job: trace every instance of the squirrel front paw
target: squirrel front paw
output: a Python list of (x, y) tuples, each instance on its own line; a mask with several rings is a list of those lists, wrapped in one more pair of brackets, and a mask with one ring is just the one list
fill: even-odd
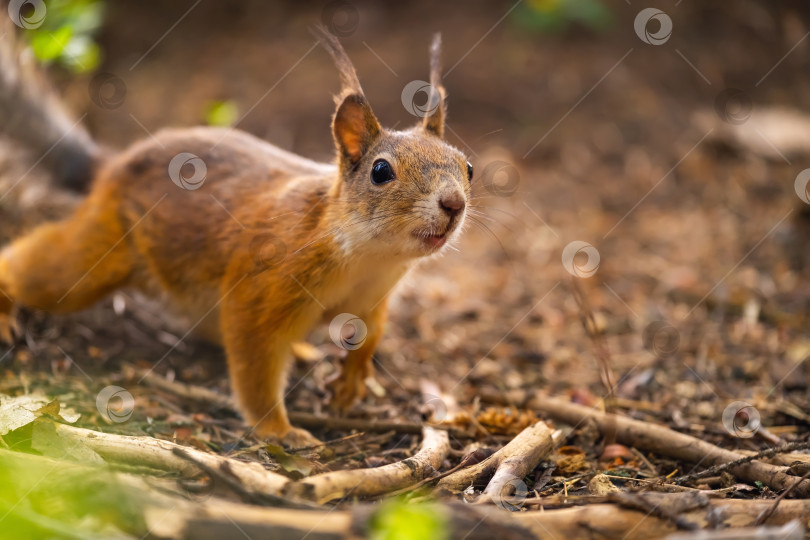
[(255, 434), (269, 442), (282, 445), (288, 448), (299, 448), (322, 445), (322, 441), (315, 437), (307, 430), (291, 426), (287, 420), (268, 419), (254, 428)]
[(326, 383), (327, 388), (331, 391), (331, 399), (329, 403), (330, 407), (342, 413), (347, 412), (353, 404), (365, 397), (366, 393), (366, 387), (365, 383), (366, 377), (365, 373), (359, 373), (355, 371), (348, 371), (344, 370), (328, 379)]
[(323, 445), (322, 441), (315, 437), (307, 430), (293, 427), (285, 434), (280, 439), (281, 444), (286, 447), (291, 449), (295, 449)]

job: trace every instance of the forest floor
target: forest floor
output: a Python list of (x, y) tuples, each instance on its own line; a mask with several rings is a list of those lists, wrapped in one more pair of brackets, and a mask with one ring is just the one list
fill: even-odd
[[(516, 534), (649, 538), (683, 529), (751, 525), (787, 490), (791, 492), (767, 523), (776, 528), (797, 517), (804, 528), (810, 516), (809, 456), (810, 356), (810, 207), (793, 181), (810, 165), (810, 146), (780, 135), (810, 126), (799, 110), (808, 110), (806, 42), (803, 12), (753, 4), (726, 14), (686, 3), (670, 11), (677, 33), (662, 47), (645, 45), (631, 30), (636, 8), (616, 7), (615, 31), (538, 37), (510, 18), (455, 68), (456, 60), (499, 18), (496, 7), (473, 8), (458, 35), (446, 36), (451, 142), (468, 152), (477, 172), (473, 202), (486, 216), (468, 226), (456, 249), (420, 264), (397, 289), (367, 397), (341, 418), (329, 409), (326, 381), (339, 368), (343, 353), (321, 328), (297, 348), (288, 388), (287, 409), (326, 445), (302, 450), (268, 446), (254, 437), (226, 401), (230, 393), (223, 350), (185, 335), (128, 292), (117, 293), (88, 312), (60, 316), (23, 310), (19, 342), (0, 355), (0, 419), (23, 404), (32, 416), (0, 436), (0, 447), (89, 463), (109, 450), (116, 474), (155, 479), (151, 489), (116, 480), (133, 493), (155, 489), (168, 498), (182, 495), (206, 507), (204, 518), (185, 508), (178, 519), (198, 539), (230, 529), (211, 501), (245, 502), (256, 508), (299, 506), (288, 511), (332, 516), (289, 519), (230, 508), (234, 527), (266, 535), (275, 519), (290, 536), (344, 534), (350, 525), (330, 521), (351, 512), (351, 526), (379, 527), (379, 501), (447, 502), (455, 537)], [(246, 110), (311, 45), (305, 15), (288, 8), (291, 25), (258, 24), (246, 12), (232, 14), (203, 41), (198, 31), (218, 10), (210, 6), (192, 14), (170, 39), (125, 79), (129, 89), (126, 106), (116, 111), (92, 110), (87, 122), (103, 141), (120, 146), (166, 123), (194, 124), (207, 99), (235, 95)], [(43, 426), (68, 422), (77, 427), (118, 435), (149, 437), (242, 462), (252, 462), (295, 483), (331, 471), (379, 468), (426, 451), (439, 462), (414, 472), (426, 480), (486, 458), (520, 434), (537, 444), (516, 454), (530, 468), (496, 484), (503, 492), (478, 500), (498, 509), (546, 517), (512, 522), (492, 513), (470, 516), (452, 503), (480, 499), (496, 466), (470, 481), (474, 488), (436, 487), (439, 477), (402, 494), (400, 487), (367, 495), (338, 488), (336, 497), (291, 497), (299, 487), (270, 489), (265, 498), (240, 474), (200, 468), (190, 472), (171, 457), (150, 459), (95, 445), (82, 454)], [(329, 159), (329, 94), (320, 90), (337, 80), (320, 51), (286, 79), (240, 127), (307, 155)], [(426, 76), (426, 55), (412, 55), (404, 41), (427, 45), (430, 27), (412, 33), (375, 31), (346, 40), (368, 94), (383, 121), (404, 119), (398, 90), (409, 77)], [(170, 536), (167, 517), (139, 518), (43, 510), (53, 499), (0, 465), (0, 476), (18, 481), (19, 490), (0, 493), (0, 512), (24, 530), (32, 512), (50, 516), (50, 535), (67, 534), (56, 522), (105, 536), (97, 521), (124, 535)], [(135, 35), (144, 16), (133, 1), (114, 9), (102, 40), (108, 57), (106, 70), (123, 74), (141, 46)], [(235, 44), (247, 51), (229, 80), (229, 57), (215, 48), (243, 28)], [(630, 426), (609, 417), (588, 418), (588, 409), (641, 422)], [(4, 238), (19, 224), (13, 213), (5, 213)], [(749, 464), (721, 464), (771, 449)], [(269, 47), (275, 47), (273, 73), (263, 73)], [(78, 95), (82, 82), (65, 82), (67, 95)], [(435, 441), (436, 432), (449, 433), (449, 448)], [(261, 45), (267, 29), (279, 32), (270, 45)], [(28, 405), (10, 398), (34, 395), (42, 399)], [(111, 386), (134, 403), (111, 400)], [(709, 29), (715, 41), (697, 41)]]

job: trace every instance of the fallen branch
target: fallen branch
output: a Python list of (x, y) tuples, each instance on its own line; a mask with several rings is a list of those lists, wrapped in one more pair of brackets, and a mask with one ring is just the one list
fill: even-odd
[[(422, 424), (414, 423), (388, 422), (370, 421), (361, 419), (320, 416), (308, 413), (290, 411), (289, 416), (290, 421), (295, 425), (310, 429), (315, 428), (327, 428), (331, 430), (352, 430), (381, 433), (391, 431), (399, 433), (416, 434), (422, 434)], [(148, 385), (187, 400), (211, 404), (221, 409), (237, 412), (232, 399), (207, 388), (174, 381), (170, 381), (153, 372), (135, 368), (130, 369)], [(469, 438), (470, 434), (463, 430), (450, 426), (433, 426), (437, 429), (446, 430), (451, 435), (457, 438)]]
[(537, 464), (545, 456), (551, 452), (553, 445), (552, 431), (542, 420), (525, 429), (506, 445), (486, 459), (474, 465), (447, 476), (438, 483), (436, 487), (456, 491), (460, 491), (475, 483), (485, 477), (493, 475), (491, 480), (484, 491), (484, 495), (487, 500), (505, 495), (504, 490), (508, 490), (507, 484), (514, 486), (515, 479), (522, 480)]
[(810, 471), (808, 471), (790, 487), (784, 491), (776, 498), (771, 507), (760, 515), (755, 522), (755, 525), (760, 525), (766, 522), (773, 514), (781, 503), (792, 491), (794, 486), (798, 485), (802, 481), (810, 477)]
[[(507, 512), (493, 506), (451, 503), (432, 506), (433, 510), (443, 516), (447, 529), (443, 531), (431, 531), (437, 536), (465, 540), (513, 539), (520, 540), (554, 538), (612, 538), (630, 540), (644, 540), (664, 537), (677, 531), (675, 524), (669, 519), (648, 511), (604, 503), (554, 510)], [(305, 537), (323, 540), (372, 537), (374, 532), (375, 516), (384, 509), (377, 505), (357, 505), (345, 510), (337, 509), (329, 512), (255, 507), (217, 500), (205, 502), (189, 512), (175, 513), (175, 517), (184, 521), (183, 538), (202, 540), (248, 536), (255, 538), (299, 539)], [(771, 501), (745, 500), (710, 500), (705, 504), (683, 505), (679, 495), (671, 494), (665, 504), (673, 508), (682, 505), (683, 511), (680, 517), (701, 528), (711, 527), (719, 519), (733, 531), (740, 527), (751, 527), (757, 515), (771, 505)], [(768, 521), (768, 525), (781, 525), (795, 519), (805, 522), (810, 518), (810, 500), (790, 500), (785, 502)]]
[(288, 484), (283, 491), (284, 495), (320, 503), (343, 498), (347, 496), (366, 497), (378, 495), (406, 487), (422, 480), (435, 472), (449, 453), (449, 437), (445, 431), (425, 427), (423, 440), (420, 450), (413, 456), (402, 461), (374, 468), (338, 471), (319, 474)]
[[(554, 398), (536, 397), (530, 403), (531, 408), (541, 411), (555, 419), (575, 426), (588, 419), (593, 419), (601, 432), (615, 429), (618, 441), (623, 444), (655, 452), (668, 457), (711, 466), (743, 460), (747, 457), (739, 453), (721, 448), (692, 436), (674, 431), (664, 426), (608, 414), (580, 405)], [(760, 482), (776, 491), (781, 491), (793, 486), (797, 477), (791, 474), (789, 467), (781, 467), (758, 461), (735, 464), (730, 470), (741, 479), (751, 483)], [(793, 489), (795, 494), (806, 498), (810, 493), (810, 480), (803, 480)]]
[(750, 453), (746, 452), (744, 456), (734, 461), (714, 465), (704, 470), (679, 477), (672, 480), (676, 483), (680, 484), (698, 479), (712, 476), (716, 476), (725, 471), (733, 468), (737, 466), (766, 458), (772, 458), (780, 454), (790, 452), (797, 449), (804, 449), (808, 447), (808, 443), (804, 442), (789, 443), (775, 448), (769, 448), (759, 452)]
[[(200, 470), (196, 463), (201, 463), (212, 469), (216, 469), (225, 474), (236, 478), (247, 491), (269, 495), (279, 495), (284, 487), (290, 480), (286, 477), (265, 469), (262, 465), (256, 462), (245, 462), (201, 451), (150, 437), (138, 437), (104, 433), (61, 424), (54, 424), (57, 436), (67, 442), (82, 445), (94, 451), (107, 461), (144, 465), (163, 470), (175, 472), (185, 476), (193, 476), (199, 474)], [(193, 463), (174, 454), (175, 449), (179, 449), (194, 459)]]

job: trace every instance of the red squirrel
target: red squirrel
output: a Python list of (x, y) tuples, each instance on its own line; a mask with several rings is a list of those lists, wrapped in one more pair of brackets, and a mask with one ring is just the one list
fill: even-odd
[[(303, 339), (314, 326), (350, 314), (363, 322), (352, 325), (356, 335), (337, 334), (350, 345), (341, 373), (332, 381), (334, 403), (344, 409), (365, 394), (365, 381), (373, 372), (372, 357), (386, 322), (388, 298), (396, 284), (418, 260), (438, 253), (461, 233), (469, 200), (472, 168), (463, 153), (445, 141), (446, 93), (440, 78), (440, 36), (435, 36), (430, 51), (429, 109), (419, 123), (405, 130), (383, 129), (365, 97), (354, 68), (338, 40), (322, 28), (316, 34), (334, 60), (342, 80), (331, 125), (336, 149), (336, 163), (319, 163), (280, 149), (241, 130), (204, 127), (167, 129), (120, 152), (101, 152), (82, 130), (64, 132), (52, 160), (64, 183), (89, 182), (89, 194), (69, 218), (42, 225), (0, 250), (0, 339), (12, 341), (15, 329), (14, 307), (18, 305), (60, 314), (87, 308), (116, 290), (127, 286), (166, 301), (168, 308), (196, 322), (193, 331), (224, 346), (233, 390), (240, 412), (258, 435), (298, 447), (317, 442), (311, 434), (290, 424), (283, 398), (293, 342)], [(64, 118), (47, 118), (45, 107), (40, 123), (47, 129)], [(2, 96), (13, 95), (6, 80)]]

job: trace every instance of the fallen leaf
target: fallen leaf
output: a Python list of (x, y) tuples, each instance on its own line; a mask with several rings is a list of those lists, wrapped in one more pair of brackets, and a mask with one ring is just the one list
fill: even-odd
[(68, 423), (74, 423), (79, 419), (80, 415), (71, 409), (61, 406), (57, 400), (49, 401), (45, 396), (37, 395), (28, 395), (13, 397), (0, 394), (0, 435), (4, 435), (11, 431), (18, 429), (29, 424), (44, 414), (59, 416)]
[(264, 447), (269, 455), (274, 458), (285, 471), (294, 473), (298, 473), (303, 476), (309, 475), (315, 467), (314, 463), (300, 456), (289, 454), (280, 446), (271, 444)]

